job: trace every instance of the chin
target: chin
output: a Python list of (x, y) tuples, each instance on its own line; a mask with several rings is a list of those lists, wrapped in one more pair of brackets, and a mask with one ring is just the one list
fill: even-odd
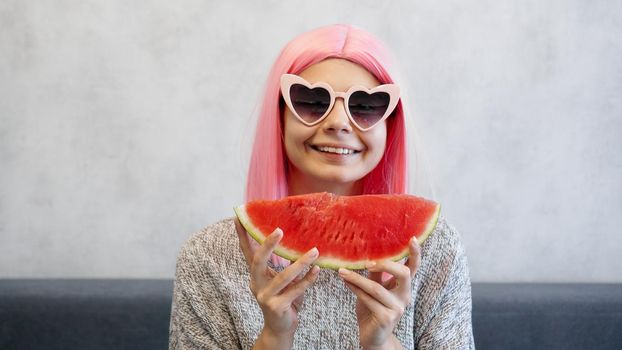
[(346, 173), (331, 173), (329, 174), (317, 174), (316, 178), (322, 182), (331, 183), (342, 185), (349, 184), (360, 180), (364, 177), (358, 174)]

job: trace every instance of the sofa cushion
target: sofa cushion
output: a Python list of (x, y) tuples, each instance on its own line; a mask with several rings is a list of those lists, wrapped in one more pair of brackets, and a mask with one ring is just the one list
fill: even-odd
[(476, 283), (472, 285), (473, 309), (473, 325), (477, 349), (544, 349), (548, 350), (587, 349), (591, 350), (606, 349), (622, 349), (622, 284), (492, 284)]
[[(0, 279), (0, 349), (167, 349), (168, 331), (173, 283), (169, 280), (30, 280)], [(593, 350), (622, 349), (622, 284), (490, 284), (474, 283), (472, 287), (473, 303), (473, 330), (477, 349), (588, 349)]]
[(0, 349), (126, 349), (166, 349), (168, 345), (168, 331), (173, 284), (171, 280), (0, 280)]

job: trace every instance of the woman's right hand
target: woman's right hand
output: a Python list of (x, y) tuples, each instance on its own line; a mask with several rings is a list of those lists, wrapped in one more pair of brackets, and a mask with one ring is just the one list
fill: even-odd
[(256, 348), (289, 348), (293, 343), (293, 337), (298, 324), (297, 312), (302, 304), (304, 292), (315, 281), (320, 270), (318, 266), (313, 266), (303, 277), (302, 272), (312, 264), (318, 258), (318, 250), (314, 248), (308, 251), (295, 262), (279, 273), (270, 268), (267, 263), (274, 249), (283, 236), (283, 232), (277, 228), (258, 248), (252, 247), (247, 233), (235, 217), (235, 222), (241, 249), (249, 266), (250, 274), (250, 288), (262, 311), (264, 318), (264, 324), (262, 332), (256, 343)]

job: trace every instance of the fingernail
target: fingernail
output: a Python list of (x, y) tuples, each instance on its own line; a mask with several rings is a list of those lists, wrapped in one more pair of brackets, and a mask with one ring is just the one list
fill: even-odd
[(312, 248), (308, 253), (308, 256), (314, 258), (312, 257), (317, 257), (319, 253), (318, 249), (316, 247)]
[(281, 237), (283, 233), (283, 231), (279, 228), (278, 227), (274, 230), (273, 235), (276, 237)]
[(418, 238), (414, 237), (411, 239), (411, 243), (410, 241), (411, 246), (416, 247), (418, 242), (417, 243), (417, 239)]
[(365, 265), (366, 267), (368, 269), (372, 268), (376, 266), (376, 262), (374, 261), (369, 261), (368, 263), (367, 261)]
[(344, 268), (339, 268), (338, 273), (339, 271), (339, 274), (344, 276), (350, 274), (350, 271)]
[(316, 265), (315, 264), (312, 268), (311, 272), (313, 273), (311, 274), (317, 275), (319, 273), (320, 269), (320, 267)]

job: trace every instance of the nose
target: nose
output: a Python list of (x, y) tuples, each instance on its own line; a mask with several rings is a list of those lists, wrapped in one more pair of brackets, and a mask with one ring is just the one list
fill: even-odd
[(324, 130), (332, 132), (342, 132), (349, 133), (353, 131), (352, 126), (346, 112), (345, 107), (344, 100), (341, 98), (337, 98), (332, 109), (329, 113), (324, 121), (323, 120), (322, 126)]

